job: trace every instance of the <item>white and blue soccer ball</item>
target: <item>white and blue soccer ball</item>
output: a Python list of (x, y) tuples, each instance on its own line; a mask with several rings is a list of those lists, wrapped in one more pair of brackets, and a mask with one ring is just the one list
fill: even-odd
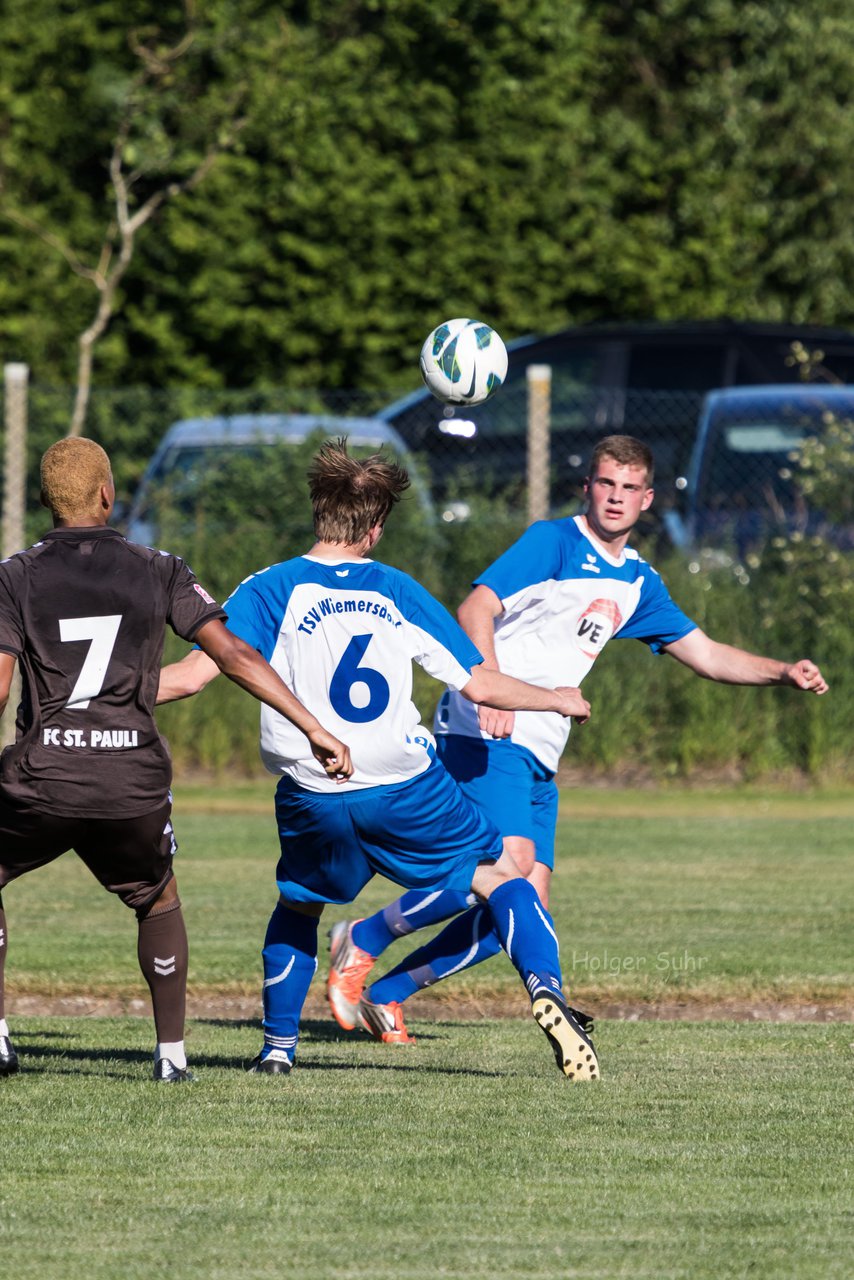
[(506, 347), (496, 331), (483, 322), (468, 318), (455, 318), (438, 325), (424, 342), (420, 355), (420, 368), (425, 384), (435, 397), (447, 404), (473, 405), (485, 401), (501, 386), (507, 375), (508, 359)]

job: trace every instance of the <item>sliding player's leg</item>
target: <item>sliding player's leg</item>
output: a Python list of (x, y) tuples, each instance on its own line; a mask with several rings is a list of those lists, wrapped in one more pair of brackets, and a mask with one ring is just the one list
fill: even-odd
[[(562, 1072), (574, 1078), (592, 1078), (599, 1072), (592, 1045), (562, 999), (560, 966), (555, 929), (532, 884), (522, 877), (490, 819), (465, 797), (446, 771), (437, 763), (406, 786), (385, 788), (380, 799), (361, 792), (351, 798), (351, 819), (373, 870), (412, 888), (470, 889), (486, 902), (495, 932), (521, 976), (532, 1000), (532, 1013), (550, 1038)], [(360, 1023), (376, 1035), (370, 1020), (362, 1015), (364, 1000), (359, 1005)], [(576, 1066), (580, 1053), (578, 1036), (583, 1037), (583, 1067)]]
[[(479, 806), (492, 817), (494, 812), (504, 828), (503, 851), (512, 857), (520, 874), (530, 879), (545, 906), (554, 860), (554, 845), (558, 798), (557, 790), (550, 775), (537, 776), (529, 753), (515, 752), (498, 757), (502, 768), (488, 771), (479, 784), (464, 784), (459, 788), (469, 797), (480, 796)], [(408, 955), (366, 991), (366, 998), (373, 1004), (400, 1004), (416, 992), (483, 962), (501, 951), (501, 943), (492, 926), (491, 916), (479, 905), (455, 920), (422, 947)]]
[[(454, 734), (438, 738), (438, 756), (466, 798), (488, 816), (504, 835), (503, 849), (513, 857), (521, 874), (530, 876), (539, 860), (549, 870), (553, 865), (558, 796), (552, 775), (529, 751), (506, 741), (487, 741)], [(330, 936), (332, 953), (327, 993), (334, 1015), (342, 1027), (349, 1030), (359, 1022), (358, 1004), (375, 959), (398, 937), (439, 922), (462, 910), (471, 898), (446, 892), (427, 894), (409, 893), (374, 915), (349, 927), (347, 921), (335, 926)], [(402, 1015), (394, 1008), (415, 992), (493, 957), (502, 947), (481, 907), (475, 907), (425, 945), (409, 955), (364, 994), (370, 1006), (389, 1006), (389, 1016), (405, 1030)]]
[(336, 923), (330, 931), (330, 967), (327, 983), (327, 998), (334, 1016), (343, 1029), (352, 1030), (358, 1023), (358, 1007), (366, 980), (376, 960), (392, 942), (413, 932), (456, 916), (475, 900), (471, 894), (453, 890), (409, 891), (369, 918), (352, 922), (344, 920)]
[(582, 1023), (563, 998), (557, 938), (553, 922), (530, 881), (516, 875), (513, 862), (505, 853), (497, 863), (484, 863), (478, 868), (472, 883), (472, 889), (485, 899), (502, 946), (522, 979), (531, 1000), (532, 1015), (548, 1037), (559, 1068), (568, 1078), (578, 1081), (598, 1079), (599, 1068), (595, 1050)]
[[(409, 954), (396, 966), (369, 987), (364, 994), (373, 1005), (402, 1004), (413, 994), (466, 970), (501, 952), (502, 946), (494, 929), (491, 915), (484, 904), (480, 903), (456, 918), (424, 946)], [(536, 890), (543, 906), (548, 907), (551, 868), (535, 861), (528, 879)], [(517, 850), (513, 860), (522, 867), (527, 861), (519, 850), (520, 840), (512, 838), (504, 842), (505, 849)]]

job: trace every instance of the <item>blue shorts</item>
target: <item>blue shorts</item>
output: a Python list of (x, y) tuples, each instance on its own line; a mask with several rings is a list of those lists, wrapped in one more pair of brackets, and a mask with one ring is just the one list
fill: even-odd
[(535, 846), (535, 859), (550, 869), (554, 869), (554, 849), (558, 802), (558, 792), (553, 773), (542, 765), (530, 751), (507, 740), (479, 739), (458, 734), (437, 736), (437, 754), (467, 797), (488, 814), (504, 836), (517, 836), (532, 840)]
[(353, 791), (311, 792), (282, 777), (276, 790), (276, 810), (281, 852), (276, 878), (281, 895), (291, 902), (351, 903), (373, 875), (380, 874), (407, 888), (470, 890), (477, 863), (496, 860), (502, 852), (502, 836), (490, 820), (465, 796), (441, 764), (434, 760), (425, 772), (402, 783)]

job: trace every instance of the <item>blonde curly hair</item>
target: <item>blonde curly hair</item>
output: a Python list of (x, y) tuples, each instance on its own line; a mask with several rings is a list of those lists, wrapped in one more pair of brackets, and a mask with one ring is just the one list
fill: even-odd
[(55, 519), (66, 520), (101, 515), (100, 495), (101, 488), (112, 484), (111, 462), (103, 448), (91, 439), (80, 437), (68, 437), (56, 442), (42, 455), (40, 471), (42, 504), (48, 508)]

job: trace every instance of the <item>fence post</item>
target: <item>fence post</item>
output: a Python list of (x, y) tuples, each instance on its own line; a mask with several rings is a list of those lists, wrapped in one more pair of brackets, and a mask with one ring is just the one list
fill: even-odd
[(527, 491), (528, 495), (528, 523), (548, 517), (550, 510), (550, 432), (552, 368), (548, 364), (528, 365), (526, 372), (528, 399)]
[[(4, 368), (5, 437), (2, 530), (2, 558), (6, 558), (23, 548), (25, 540), (24, 526), (26, 475), (27, 398), (29, 368), (25, 363), (6, 363)], [(15, 741), (15, 713), (21, 696), (20, 673), (16, 670), (9, 696), (6, 712), (0, 725), (0, 747), (8, 746)]]

